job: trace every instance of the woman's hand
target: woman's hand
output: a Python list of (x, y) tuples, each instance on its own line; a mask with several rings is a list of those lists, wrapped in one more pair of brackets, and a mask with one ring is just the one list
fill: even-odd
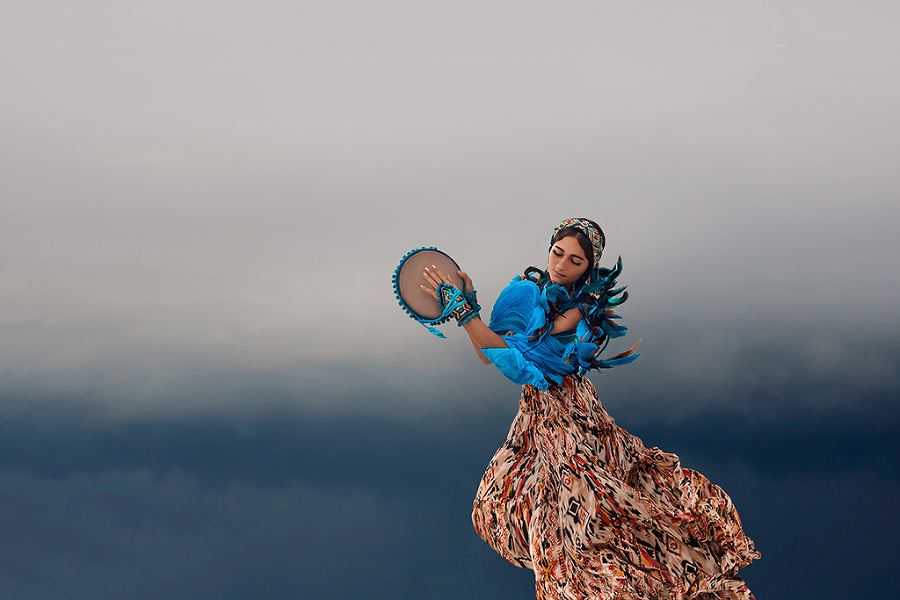
[[(457, 286), (450, 277), (442, 273), (435, 265), (430, 268), (426, 267), (423, 276), (434, 288), (429, 288), (423, 285), (419, 286), (436, 300), (442, 310), (442, 315), (452, 315), (457, 321), (460, 326), (478, 316), (480, 309), (474, 293), (467, 294)], [(466, 278), (468, 282), (468, 286), (471, 290), (471, 279)], [(463, 281), (463, 288), (467, 287), (466, 279)]]
[[(462, 327), (466, 330), (481, 360), (486, 364), (491, 364), (481, 351), (481, 348), (503, 348), (507, 347), (505, 340), (486, 326), (477, 315), (463, 323)], [(424, 285), (419, 287), (438, 301), (437, 290), (439, 284), (443, 283), (458, 289), (453, 281), (436, 267), (426, 268), (422, 275), (432, 287), (430, 288)], [(464, 283), (464, 287), (462, 291), (466, 294), (474, 294), (474, 286), (470, 277), (459, 269), (457, 273)]]
[[(426, 267), (423, 275), (426, 280), (431, 286), (431, 288), (421, 285), (419, 286), (436, 300), (438, 300), (436, 290), (440, 283), (444, 283), (458, 289), (456, 285), (450, 277), (442, 273), (439, 268), (432, 266), (432, 268)], [(459, 277), (463, 279), (464, 285), (463, 293), (470, 294), (474, 291), (474, 286), (470, 277), (464, 272), (458, 269), (457, 273)]]
[(463, 279), (464, 283), (464, 287), (463, 292), (466, 294), (470, 294), (474, 292), (474, 286), (471, 278), (464, 272), (458, 269), (457, 273), (459, 277)]
[(436, 300), (438, 300), (437, 293), (436, 291), (439, 283), (446, 283), (455, 287), (455, 284), (436, 267), (432, 265), (432, 268), (425, 267), (423, 274), (423, 276), (427, 282), (432, 286), (430, 288), (420, 284), (420, 288), (430, 295)]

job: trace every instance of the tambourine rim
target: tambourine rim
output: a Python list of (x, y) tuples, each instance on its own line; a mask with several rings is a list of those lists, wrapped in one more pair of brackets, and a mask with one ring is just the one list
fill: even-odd
[(434, 247), (422, 247), (410, 251), (403, 257), (395, 270), (392, 280), (395, 296), (398, 301), (398, 303), (411, 318), (421, 323), (427, 323), (431, 325), (438, 325), (446, 322), (451, 318), (448, 314), (446, 318), (430, 319), (421, 315), (411, 308), (403, 298), (400, 293), (399, 284), (399, 274), (405, 263), (414, 255), (424, 251), (431, 251), (436, 252), (445, 256), (455, 265), (457, 270), (460, 270), (459, 264), (449, 254)]

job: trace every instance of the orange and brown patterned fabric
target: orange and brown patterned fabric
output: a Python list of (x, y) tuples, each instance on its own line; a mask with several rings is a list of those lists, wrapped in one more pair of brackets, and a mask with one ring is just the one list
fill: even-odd
[(745, 536), (738, 513), (726, 493), (697, 472), (682, 468), (677, 455), (644, 446), (641, 440), (617, 426), (598, 399), (590, 380), (574, 374), (545, 391), (525, 384), (519, 410), (503, 446), (496, 453), (482, 478), (474, 503), (472, 519), (478, 534), (512, 565), (534, 569), (538, 600), (746, 600), (754, 597), (736, 572), (760, 556), (752, 540)]

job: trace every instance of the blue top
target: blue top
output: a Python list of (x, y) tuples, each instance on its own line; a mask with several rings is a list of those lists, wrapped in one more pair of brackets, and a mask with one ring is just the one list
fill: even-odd
[[(550, 334), (551, 324), (548, 319), (551, 301), (563, 311), (568, 308), (578, 306), (584, 315), (585, 308), (571, 299), (565, 288), (552, 284), (539, 285), (531, 279), (517, 275), (501, 293), (492, 309), (489, 327), (504, 339), (509, 348), (486, 348), (481, 351), (507, 378), (520, 385), (529, 384), (546, 391), (550, 382), (561, 384), (563, 376), (584, 373), (593, 368), (604, 368), (632, 362), (638, 353), (601, 361), (597, 358), (610, 338), (625, 335), (625, 328), (608, 321), (609, 325), (604, 324), (601, 331), (592, 331), (586, 318), (580, 319), (575, 330)], [(611, 310), (604, 320), (619, 318)], [(613, 302), (599, 308), (611, 307)]]

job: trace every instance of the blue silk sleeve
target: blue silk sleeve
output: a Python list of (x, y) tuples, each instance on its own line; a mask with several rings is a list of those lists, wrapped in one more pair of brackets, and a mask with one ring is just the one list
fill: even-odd
[(549, 388), (549, 381), (562, 384), (562, 376), (576, 372), (578, 361), (567, 360), (567, 349), (575, 339), (573, 334), (547, 335), (547, 304), (538, 285), (530, 280), (516, 277), (501, 293), (493, 307), (489, 327), (505, 340), (508, 348), (488, 348), (481, 351), (509, 380), (521, 385), (528, 384), (543, 389)]

